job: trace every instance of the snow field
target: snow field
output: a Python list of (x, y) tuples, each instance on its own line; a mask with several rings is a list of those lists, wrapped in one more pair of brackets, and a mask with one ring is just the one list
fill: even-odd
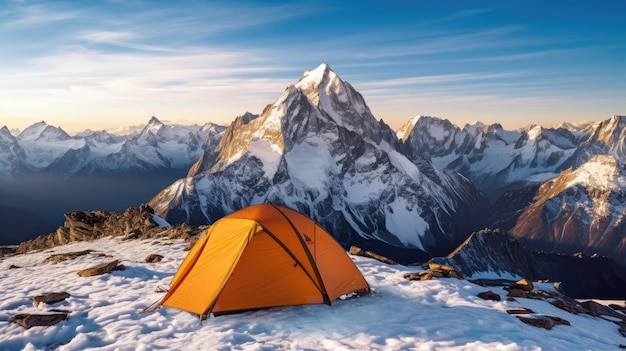
[[(497, 302), (481, 300), (475, 296), (486, 289), (463, 280), (445, 279), (420, 282), (405, 280), (403, 274), (420, 270), (416, 267), (386, 265), (377, 261), (360, 257), (352, 257), (374, 290), (369, 296), (334, 301), (333, 306), (317, 305), (285, 307), (214, 317), (202, 322), (193, 314), (164, 307), (153, 313), (137, 314), (164, 295), (154, 291), (157, 286), (166, 286), (186, 254), (182, 249), (185, 243), (179, 240), (121, 241), (112, 237), (95, 241), (77, 243), (44, 251), (0, 259), (0, 283), (3, 287), (3, 298), (0, 302), (0, 350), (148, 350), (163, 349), (186, 350), (539, 350), (598, 350), (613, 349), (626, 342), (613, 323), (586, 315), (574, 315), (558, 309), (544, 301), (521, 299), (516, 302)], [(51, 327), (35, 327), (28, 330), (10, 322), (11, 316), (20, 313), (46, 312), (50, 308), (71, 310), (69, 319)], [(507, 308), (528, 307), (538, 313), (555, 315), (571, 321), (571, 326), (556, 326), (549, 331), (526, 325), (506, 313)], [(127, 270), (82, 279), (75, 274), (78, 270), (112, 259), (121, 259)], [(44, 259), (54, 253), (86, 250), (96, 250), (114, 257), (84, 256), (57, 264), (42, 264)], [(72, 295), (65, 301), (49, 306), (34, 307), (29, 297), (48, 291), (66, 291)], [(166, 256), (161, 263), (151, 264), (141, 262), (150, 252)], [(488, 288), (504, 297), (506, 292), (500, 288)], [(8, 269), (12, 264), (23, 268)]]

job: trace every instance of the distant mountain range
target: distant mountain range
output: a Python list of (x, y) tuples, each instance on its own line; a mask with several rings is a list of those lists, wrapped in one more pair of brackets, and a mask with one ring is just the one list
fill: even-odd
[(14, 137), (6, 126), (0, 129), (0, 179), (12, 179), (32, 175), (57, 175), (64, 176), (102, 174), (138, 173), (157, 170), (188, 169), (210, 145), (204, 142), (208, 140), (213, 140), (223, 132), (225, 127), (210, 123), (200, 126), (165, 125), (153, 116), (148, 123), (140, 132), (128, 135), (115, 135), (105, 131), (87, 131), (71, 136), (59, 127), (49, 125), (42, 121), (25, 129)]
[(165, 126), (154, 117), (140, 132), (122, 137), (103, 131), (70, 136), (59, 128), (37, 123), (14, 137), (6, 127), (0, 129), (0, 177), (8, 181), (34, 175), (80, 177), (141, 174), (142, 179), (149, 179), (155, 172), (176, 169), (187, 174), (159, 192), (149, 203), (159, 215), (174, 223), (206, 224), (242, 207), (261, 202), (275, 202), (294, 208), (312, 217), (334, 234), (342, 245), (354, 244), (406, 263), (448, 254), (473, 232), (486, 227), (501, 228), (530, 248), (571, 255), (575, 253), (608, 255), (622, 263), (626, 261), (626, 231), (624, 227), (624, 165), (626, 161), (626, 116), (615, 116), (600, 122), (565, 123), (554, 127), (530, 126), (517, 130), (506, 130), (499, 124), (485, 125), (478, 122), (459, 127), (444, 119), (422, 116), (413, 118), (395, 133), (383, 120), (376, 120), (359, 92), (324, 64), (306, 73), (259, 114), (248, 113), (236, 118), (227, 128), (209, 124), (201, 127)]
[[(119, 211), (144, 203), (159, 190), (186, 174), (188, 170), (206, 150), (214, 148), (226, 127), (208, 123), (202, 126), (166, 125), (153, 116), (143, 128), (132, 127), (120, 130), (131, 134), (113, 134), (107, 131), (85, 131), (71, 136), (61, 128), (38, 122), (14, 136), (6, 126), (0, 129), (0, 205), (3, 209), (0, 218), (0, 244), (14, 244), (54, 230), (63, 223), (64, 213), (79, 209), (97, 209)], [(24, 214), (31, 214), (30, 224)]]

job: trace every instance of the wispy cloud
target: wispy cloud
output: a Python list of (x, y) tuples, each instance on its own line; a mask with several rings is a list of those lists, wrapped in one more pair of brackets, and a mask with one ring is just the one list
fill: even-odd
[(389, 87), (400, 87), (409, 85), (428, 84), (440, 84), (438, 83), (452, 84), (460, 82), (475, 80), (483, 81), (488, 80), (521, 77), (529, 74), (531, 71), (514, 71), (512, 72), (502, 72), (498, 73), (480, 72), (453, 74), (447, 74), (424, 76), (401, 78), (375, 81), (361, 84), (364, 88)]
[(18, 2), (13, 2), (8, 7), (4, 7), (0, 13), (1, 18), (3, 19), (0, 23), (0, 31), (32, 28), (36, 28), (47, 25), (76, 19), (82, 16), (82, 11), (63, 6), (46, 4), (34, 4)]
[(458, 11), (448, 15), (430, 20), (420, 22), (420, 26), (429, 26), (435, 24), (439, 24), (447, 22), (460, 20), (466, 18), (472, 17), (478, 15), (494, 11), (493, 9), (470, 9)]

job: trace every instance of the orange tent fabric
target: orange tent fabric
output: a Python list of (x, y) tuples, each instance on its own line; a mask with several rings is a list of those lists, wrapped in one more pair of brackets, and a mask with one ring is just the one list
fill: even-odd
[(158, 306), (168, 306), (188, 311), (202, 316), (235, 312), (269, 307), (306, 304), (328, 304), (343, 295), (353, 292), (369, 292), (369, 286), (360, 272), (346, 253), (325, 230), (308, 217), (296, 211), (274, 204), (260, 204), (245, 208), (216, 221), (198, 241), (185, 258), (172, 280), (170, 289)]

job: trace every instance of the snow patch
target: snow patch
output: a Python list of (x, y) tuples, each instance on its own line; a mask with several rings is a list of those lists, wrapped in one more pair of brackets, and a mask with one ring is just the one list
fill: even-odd
[(278, 168), (282, 154), (282, 150), (279, 146), (272, 144), (268, 141), (264, 139), (259, 139), (251, 141), (249, 148), (249, 152), (256, 157), (261, 160), (265, 174), (268, 179), (272, 179), (274, 176)]
[(421, 239), (429, 228), (428, 224), (417, 212), (415, 208), (411, 209), (406, 201), (401, 198), (396, 198), (385, 210), (385, 222), (386, 228), (389, 232), (394, 234), (402, 243), (403, 245), (410, 246), (414, 246), (424, 251), (424, 249), (421, 243)]
[(312, 137), (309, 142), (295, 145), (291, 151), (285, 154), (289, 173), (292, 179), (297, 180), (306, 188), (319, 189), (325, 189), (327, 180), (330, 174), (335, 173), (335, 169), (336, 165), (328, 149), (324, 147), (320, 147), (318, 142), (324, 142)]

